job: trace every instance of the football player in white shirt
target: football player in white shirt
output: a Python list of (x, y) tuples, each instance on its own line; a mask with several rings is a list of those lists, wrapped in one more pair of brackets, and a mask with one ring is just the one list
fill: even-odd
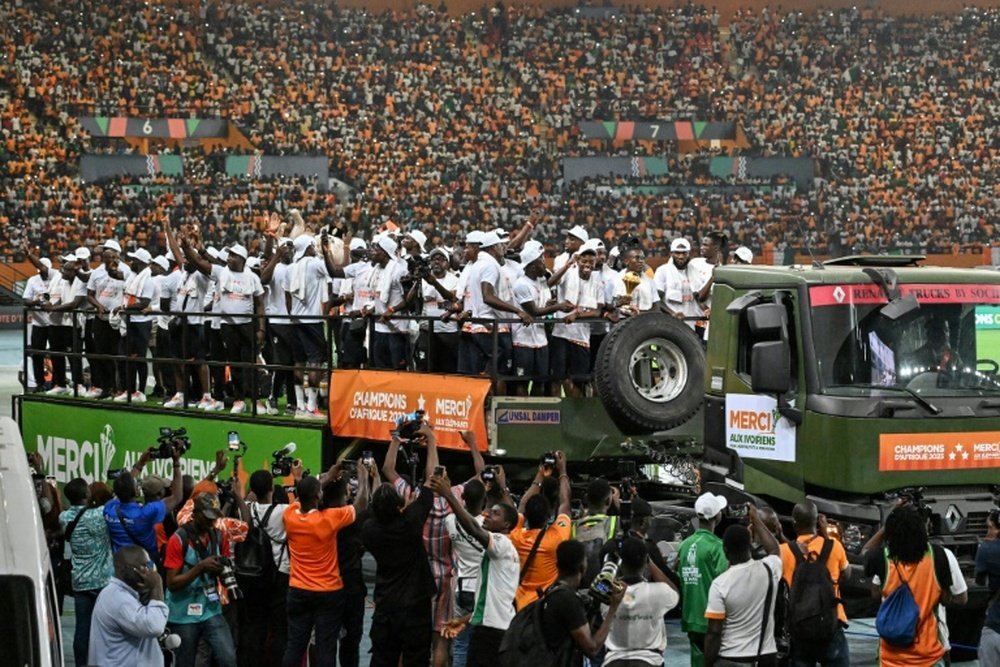
[(458, 274), (449, 268), (450, 260), (448, 251), (441, 247), (435, 247), (429, 254), (430, 273), (415, 284), (413, 289), (419, 289), (422, 302), (422, 314), (433, 320), (420, 322), (420, 332), (417, 342), (416, 361), (418, 370), (425, 370), (433, 372), (453, 373), (457, 370), (458, 326), (454, 321), (439, 321), (449, 310), (443, 305), (456, 300), (455, 291), (458, 285)]
[[(671, 243), (671, 259), (656, 269), (653, 281), (659, 297), (669, 311), (679, 319), (703, 316), (703, 311), (697, 299), (692, 284), (697, 279), (690, 258), (690, 242), (683, 238), (675, 238)], [(687, 320), (686, 323), (693, 329), (695, 325), (695, 320)]]

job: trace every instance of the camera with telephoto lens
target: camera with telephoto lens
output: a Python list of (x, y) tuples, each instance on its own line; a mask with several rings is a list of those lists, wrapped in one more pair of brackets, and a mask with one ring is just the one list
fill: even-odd
[(222, 566), (222, 568), (217, 576), (219, 583), (226, 588), (229, 593), (231, 600), (239, 600), (243, 598), (243, 594), (237, 581), (233, 564), (231, 559), (220, 555), (218, 559)]
[(180, 454), (186, 453), (192, 444), (186, 434), (186, 428), (172, 429), (168, 427), (160, 427), (159, 432), (160, 434), (157, 440), (157, 445), (151, 454), (152, 459), (171, 459), (175, 450), (179, 450)]
[(424, 422), (425, 410), (417, 410), (412, 413), (401, 416), (396, 421), (396, 430), (398, 437), (402, 440), (413, 440), (418, 437), (418, 432)]
[(608, 554), (600, 571), (595, 577), (590, 586), (590, 595), (601, 603), (607, 604), (615, 590), (617, 577), (619, 566), (619, 560), (612, 554)]
[(431, 271), (428, 259), (420, 255), (412, 255), (407, 258), (407, 273), (414, 279), (422, 279), (430, 275)]

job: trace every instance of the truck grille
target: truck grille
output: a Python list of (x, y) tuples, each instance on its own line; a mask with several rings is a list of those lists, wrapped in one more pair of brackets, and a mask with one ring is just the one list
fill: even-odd
[(978, 535), (986, 534), (985, 533), (988, 515), (988, 512), (970, 512), (966, 518), (965, 532)]

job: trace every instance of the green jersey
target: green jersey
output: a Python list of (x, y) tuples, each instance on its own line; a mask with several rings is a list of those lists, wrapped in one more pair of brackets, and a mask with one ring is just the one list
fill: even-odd
[(678, 571), (681, 581), (682, 603), (682, 628), (685, 632), (706, 633), (709, 625), (704, 615), (707, 607), (709, 591), (712, 581), (729, 567), (721, 539), (712, 532), (700, 529), (681, 543), (679, 550)]

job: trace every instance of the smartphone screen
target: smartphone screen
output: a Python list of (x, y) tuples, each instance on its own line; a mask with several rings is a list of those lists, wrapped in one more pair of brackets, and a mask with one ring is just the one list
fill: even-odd
[(445, 472), (445, 468), (439, 465), (434, 468), (433, 472), (433, 476), (439, 477), (443, 476)]
[(230, 450), (235, 450), (239, 449), (241, 443), (239, 435), (237, 431), (228, 431), (228, 446)]

